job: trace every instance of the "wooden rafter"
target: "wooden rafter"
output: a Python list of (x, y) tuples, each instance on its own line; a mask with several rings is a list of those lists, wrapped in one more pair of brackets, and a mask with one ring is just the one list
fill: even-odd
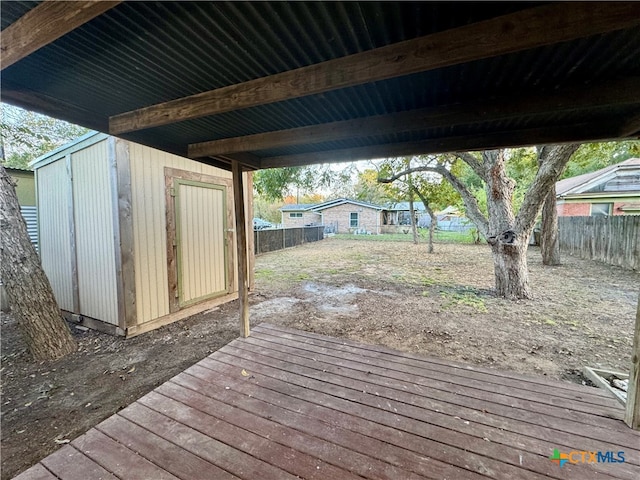
[(42, 2), (15, 22), (2, 31), (0, 42), (1, 62), (1, 68), (5, 69), (36, 51), (117, 5), (122, 1), (60, 1), (50, 0)]
[(619, 125), (610, 126), (610, 131), (604, 132), (600, 126), (596, 129), (592, 123), (582, 123), (563, 126), (540, 127), (483, 134), (450, 137), (392, 144), (381, 144), (355, 148), (325, 151), (317, 151), (299, 154), (270, 157), (261, 157), (261, 168), (271, 168), (308, 165), (333, 162), (345, 162), (390, 157), (461, 151), (483, 150), (502, 147), (515, 147), (542, 144), (593, 141), (594, 136), (600, 136), (599, 140), (609, 140), (618, 138)]
[(620, 138), (635, 137), (640, 137), (640, 113), (639, 113), (626, 121), (620, 130)]
[(406, 75), (497, 56), (630, 27), (640, 24), (640, 3), (568, 2), (541, 6), (469, 25), (464, 26), (360, 53), (201, 93), (110, 117), (110, 132), (117, 135), (128, 132), (285, 100), (352, 86)]
[(640, 104), (640, 78), (633, 77), (628, 79), (607, 82), (605, 85), (582, 87), (559, 91), (549, 94), (538, 94), (527, 97), (511, 97), (460, 105), (449, 105), (404, 112), (310, 126), (191, 144), (188, 148), (188, 158), (198, 158), (238, 152), (255, 151), (294, 145), (302, 145), (418, 130), (448, 126), (517, 118), (522, 116), (552, 112), (571, 111), (589, 108), (629, 104)]
[(257, 156), (247, 152), (240, 152), (240, 153), (211, 156), (211, 157), (231, 164), (236, 161), (241, 165), (250, 170), (259, 169), (261, 165), (261, 159)]

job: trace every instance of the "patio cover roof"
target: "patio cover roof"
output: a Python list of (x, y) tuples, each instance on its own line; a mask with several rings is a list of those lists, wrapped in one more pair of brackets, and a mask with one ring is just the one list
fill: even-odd
[(640, 129), (640, 2), (545, 3), (371, 2), (61, 2), (13, 1), (1, 3), (2, 53), (2, 101), (227, 169), (234, 158), (249, 169), (494, 147), (638, 137)]

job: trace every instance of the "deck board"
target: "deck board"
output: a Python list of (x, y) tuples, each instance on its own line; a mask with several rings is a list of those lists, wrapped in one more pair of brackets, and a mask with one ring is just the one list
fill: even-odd
[[(178, 375), (15, 478), (20, 480), (93, 478), (116, 479), (294, 479), (422, 479), (543, 479), (640, 478), (640, 433), (630, 430), (621, 420), (624, 410), (609, 394), (598, 389), (395, 351), (388, 348), (262, 324), (246, 339), (237, 339)], [(572, 450), (625, 452), (625, 463), (567, 464), (561, 468), (549, 460), (555, 447), (565, 454)]]

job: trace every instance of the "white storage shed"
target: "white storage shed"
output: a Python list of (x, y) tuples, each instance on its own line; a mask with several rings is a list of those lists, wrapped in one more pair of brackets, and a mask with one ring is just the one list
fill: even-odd
[[(126, 336), (136, 335), (205, 310), (217, 304), (237, 298), (235, 222), (231, 172), (101, 133), (90, 133), (73, 142), (35, 160), (41, 261), (61, 309), (74, 321), (108, 332)], [(252, 174), (244, 172), (243, 177), (246, 218), (251, 221)], [(253, 245), (247, 245), (249, 272), (253, 271)]]

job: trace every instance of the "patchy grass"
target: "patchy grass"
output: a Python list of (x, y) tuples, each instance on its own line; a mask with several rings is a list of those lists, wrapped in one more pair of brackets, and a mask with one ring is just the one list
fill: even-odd
[[(337, 236), (291, 249), (262, 255), (256, 259), (257, 268), (279, 272), (256, 280), (256, 296), (285, 306), (280, 314), (266, 316), (263, 320), (295, 328), (387, 346), (398, 349), (527, 373), (580, 381), (580, 372), (585, 365), (625, 371), (628, 367), (631, 355), (631, 341), (638, 295), (639, 273), (564, 255), (562, 266), (550, 268), (542, 266), (539, 248), (530, 248), (528, 255), (529, 273), (535, 300), (513, 302), (493, 296), (494, 277), (491, 250), (487, 245), (438, 243), (433, 254), (427, 253), (426, 243), (412, 244), (410, 235), (400, 235), (403, 241), (389, 241), (393, 236)], [(348, 298), (326, 292), (353, 289), (359, 292)], [(286, 307), (291, 298), (298, 299), (295, 308)], [(295, 278), (303, 271), (310, 277), (301, 281)]]
[[(413, 236), (409, 230), (409, 233), (370, 235), (336, 234), (334, 238), (339, 239), (378, 242), (413, 242)], [(474, 243), (471, 232), (459, 232), (436, 230), (434, 237), (434, 242), (445, 243), (457, 243), (470, 244)], [(419, 229), (419, 239), (420, 243), (426, 243), (428, 240), (428, 229)]]

